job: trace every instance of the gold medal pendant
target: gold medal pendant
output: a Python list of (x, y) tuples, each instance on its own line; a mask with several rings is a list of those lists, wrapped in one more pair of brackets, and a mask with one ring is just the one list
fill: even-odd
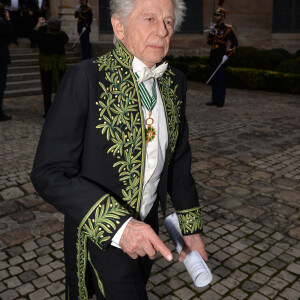
[(145, 121), (145, 125), (148, 127), (145, 130), (145, 141), (147, 142), (151, 142), (155, 139), (156, 135), (156, 130), (152, 125), (154, 122), (153, 118), (151, 118), (152, 110), (150, 110), (149, 112), (149, 116)]

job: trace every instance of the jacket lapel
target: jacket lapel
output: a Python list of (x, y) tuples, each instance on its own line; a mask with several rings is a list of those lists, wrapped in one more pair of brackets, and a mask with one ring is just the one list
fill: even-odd
[(105, 135), (111, 145), (106, 154), (114, 156), (115, 160), (113, 167), (118, 168), (119, 179), (123, 185), (122, 191), (123, 201), (127, 204), (125, 208), (138, 218), (143, 184), (145, 153), (145, 136), (141, 103), (136, 80), (132, 70), (132, 63), (133, 57), (120, 42), (113, 51), (106, 55), (98, 58), (97, 62), (100, 71), (104, 70), (106, 83), (98, 82), (102, 91), (100, 96), (100, 100), (96, 103), (99, 110), (99, 124), (96, 128), (100, 129), (101, 134)]
[(166, 119), (168, 130), (169, 141), (168, 146), (169, 151), (168, 156), (168, 161), (170, 162), (174, 153), (175, 148), (177, 140), (179, 135), (180, 119), (180, 110), (182, 102), (178, 97), (177, 93), (178, 85), (179, 84), (175, 85), (174, 82), (175, 75), (172, 71), (170, 67), (168, 67), (163, 76), (158, 79), (160, 91), (163, 100), (165, 111)]

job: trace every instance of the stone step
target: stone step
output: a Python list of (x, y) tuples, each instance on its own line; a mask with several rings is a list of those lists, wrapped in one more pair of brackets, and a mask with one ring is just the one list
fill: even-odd
[(7, 78), (7, 83), (25, 81), (40, 79), (40, 74), (38, 68), (37, 68), (36, 72), (24, 72), (27, 70), (21, 70), (25, 73), (17, 72), (19, 73), (8, 73)]
[[(34, 94), (38, 94), (41, 93), (41, 88), (40, 75), (38, 66), (34, 67), (29, 68), (31, 69), (34, 68), (36, 69), (32, 72), (25, 72), (19, 68), (15, 68), (15, 73), (10, 74), (10, 70), (7, 76), (7, 81), (5, 93), (5, 97), (9, 97), (22, 96), (23, 94), (18, 92), (21, 91), (26, 91), (26, 95), (30, 95), (30, 90), (32, 90)], [(67, 68), (71, 67), (74, 64), (70, 63), (72, 64), (67, 64)], [(19, 70), (19, 72), (16, 71)]]
[(38, 65), (30, 66), (26, 66), (26, 68), (24, 68), (20, 66), (15, 66), (9, 65), (8, 68), (8, 75), (13, 74), (15, 74), (27, 72), (31, 73), (34, 72), (39, 72), (39, 67)]
[[(18, 60), (22, 60), (27, 59), (25, 60), (34, 59), (38, 59), (39, 55), (38, 51), (37, 53), (19, 53), (11, 55), (10, 54), (12, 62), (13, 61)], [(80, 53), (72, 52), (70, 51), (66, 51), (66, 54), (67, 58), (71, 58), (76, 57), (76, 58), (80, 57)]]
[[(39, 64), (38, 57), (29, 59), (15, 59), (13, 56), (11, 59), (11, 66), (14, 67), (18, 67), (16, 66), (23, 67), (32, 66), (36, 66)], [(76, 56), (78, 55), (70, 57), (68, 55), (66, 60), (67, 62), (68, 63), (75, 63), (81, 60), (81, 56)]]
[[(25, 68), (18, 66), (13, 66), (9, 65), (8, 70), (8, 76), (12, 76), (17, 75), (20, 73), (39, 73), (39, 66), (37, 65), (32, 66), (28, 66)], [(71, 63), (67, 63), (67, 68), (73, 65), (74, 64), (72, 61)], [(77, 62), (76, 60), (75, 64)]]
[(6, 89), (7, 91), (12, 90), (16, 90), (30, 88), (37, 88), (41, 86), (41, 83), (39, 78), (37, 79), (23, 80), (19, 81), (15, 81), (7, 82), (6, 87)]
[(4, 96), (5, 98), (20, 97), (34, 95), (38, 95), (42, 94), (41, 87), (37, 87), (31, 88), (32, 87), (28, 87), (26, 88), (10, 90), (7, 90), (5, 91)]
[[(28, 43), (28, 46), (24, 45), (20, 46), (22, 47), (17, 47), (9, 46), (9, 51), (11, 55), (23, 53), (39, 53), (39, 50), (37, 46), (34, 48), (30, 48)], [(67, 51), (79, 53), (80, 51), (80, 43), (78, 43), (73, 49), (73, 42), (72, 42), (65, 44), (65, 50)]]
[(38, 49), (37, 48), (35, 52), (35, 49), (27, 48), (24, 47), (16, 48), (9, 47), (9, 52), (11, 56), (13, 56), (19, 54), (27, 54), (38, 53)]

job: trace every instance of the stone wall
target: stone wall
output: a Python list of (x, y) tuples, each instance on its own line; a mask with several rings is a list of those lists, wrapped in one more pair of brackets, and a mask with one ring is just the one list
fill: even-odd
[[(237, 35), (240, 46), (253, 46), (259, 48), (269, 49), (274, 48), (284, 48), (292, 53), (300, 48), (300, 33), (272, 33), (272, 22), (273, 0), (254, 0), (250, 1), (230, 0), (226, 0), (224, 6), (227, 12), (225, 22), (229, 24), (232, 24)], [(184, 55), (208, 55), (210, 50), (206, 42), (207, 33), (199, 34), (184, 34), (176, 33), (171, 43), (170, 54), (175, 56)], [(72, 0), (52, 0), (51, 5), (52, 14), (61, 16), (62, 22), (62, 27), (69, 35), (71, 41), (75, 41), (78, 36), (76, 30), (76, 20), (73, 15), (76, 6), (79, 2)], [(91, 40), (93, 44), (94, 51), (98, 52), (102, 46), (106, 48), (108, 44), (112, 42), (112, 34), (101, 34), (101, 29), (98, 25), (99, 15), (99, 1), (95, 0), (90, 0), (89, 2), (93, 9), (94, 17), (92, 28)], [(207, 29), (212, 21), (213, 12), (217, 7), (217, 1), (203, 0), (203, 30)]]

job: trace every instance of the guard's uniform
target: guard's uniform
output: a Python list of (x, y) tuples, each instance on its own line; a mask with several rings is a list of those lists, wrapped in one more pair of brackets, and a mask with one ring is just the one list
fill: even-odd
[[(235, 34), (231, 25), (221, 23), (220, 25), (215, 27), (215, 34), (209, 33), (207, 40), (207, 44), (211, 45), (210, 60), (210, 69), (212, 75), (213, 73), (222, 61), (224, 55), (230, 56), (235, 51), (238, 46), (238, 42)], [(215, 105), (219, 106), (223, 106), (225, 101), (226, 88), (225, 81), (225, 64), (223, 64), (215, 75), (212, 79), (212, 101)], [(227, 51), (227, 45), (229, 41), (231, 43), (230, 47)]]
[(79, 35), (82, 33), (83, 28), (85, 28), (86, 29), (84, 33), (80, 36), (80, 41), (82, 53), (82, 58), (85, 59), (89, 59), (91, 56), (91, 51), (90, 46), (89, 35), (91, 30), (90, 27), (92, 23), (93, 19), (93, 15), (91, 6), (87, 4), (88, 5), (84, 5), (80, 6), (80, 9), (75, 11), (75, 18), (78, 18), (77, 31)]

